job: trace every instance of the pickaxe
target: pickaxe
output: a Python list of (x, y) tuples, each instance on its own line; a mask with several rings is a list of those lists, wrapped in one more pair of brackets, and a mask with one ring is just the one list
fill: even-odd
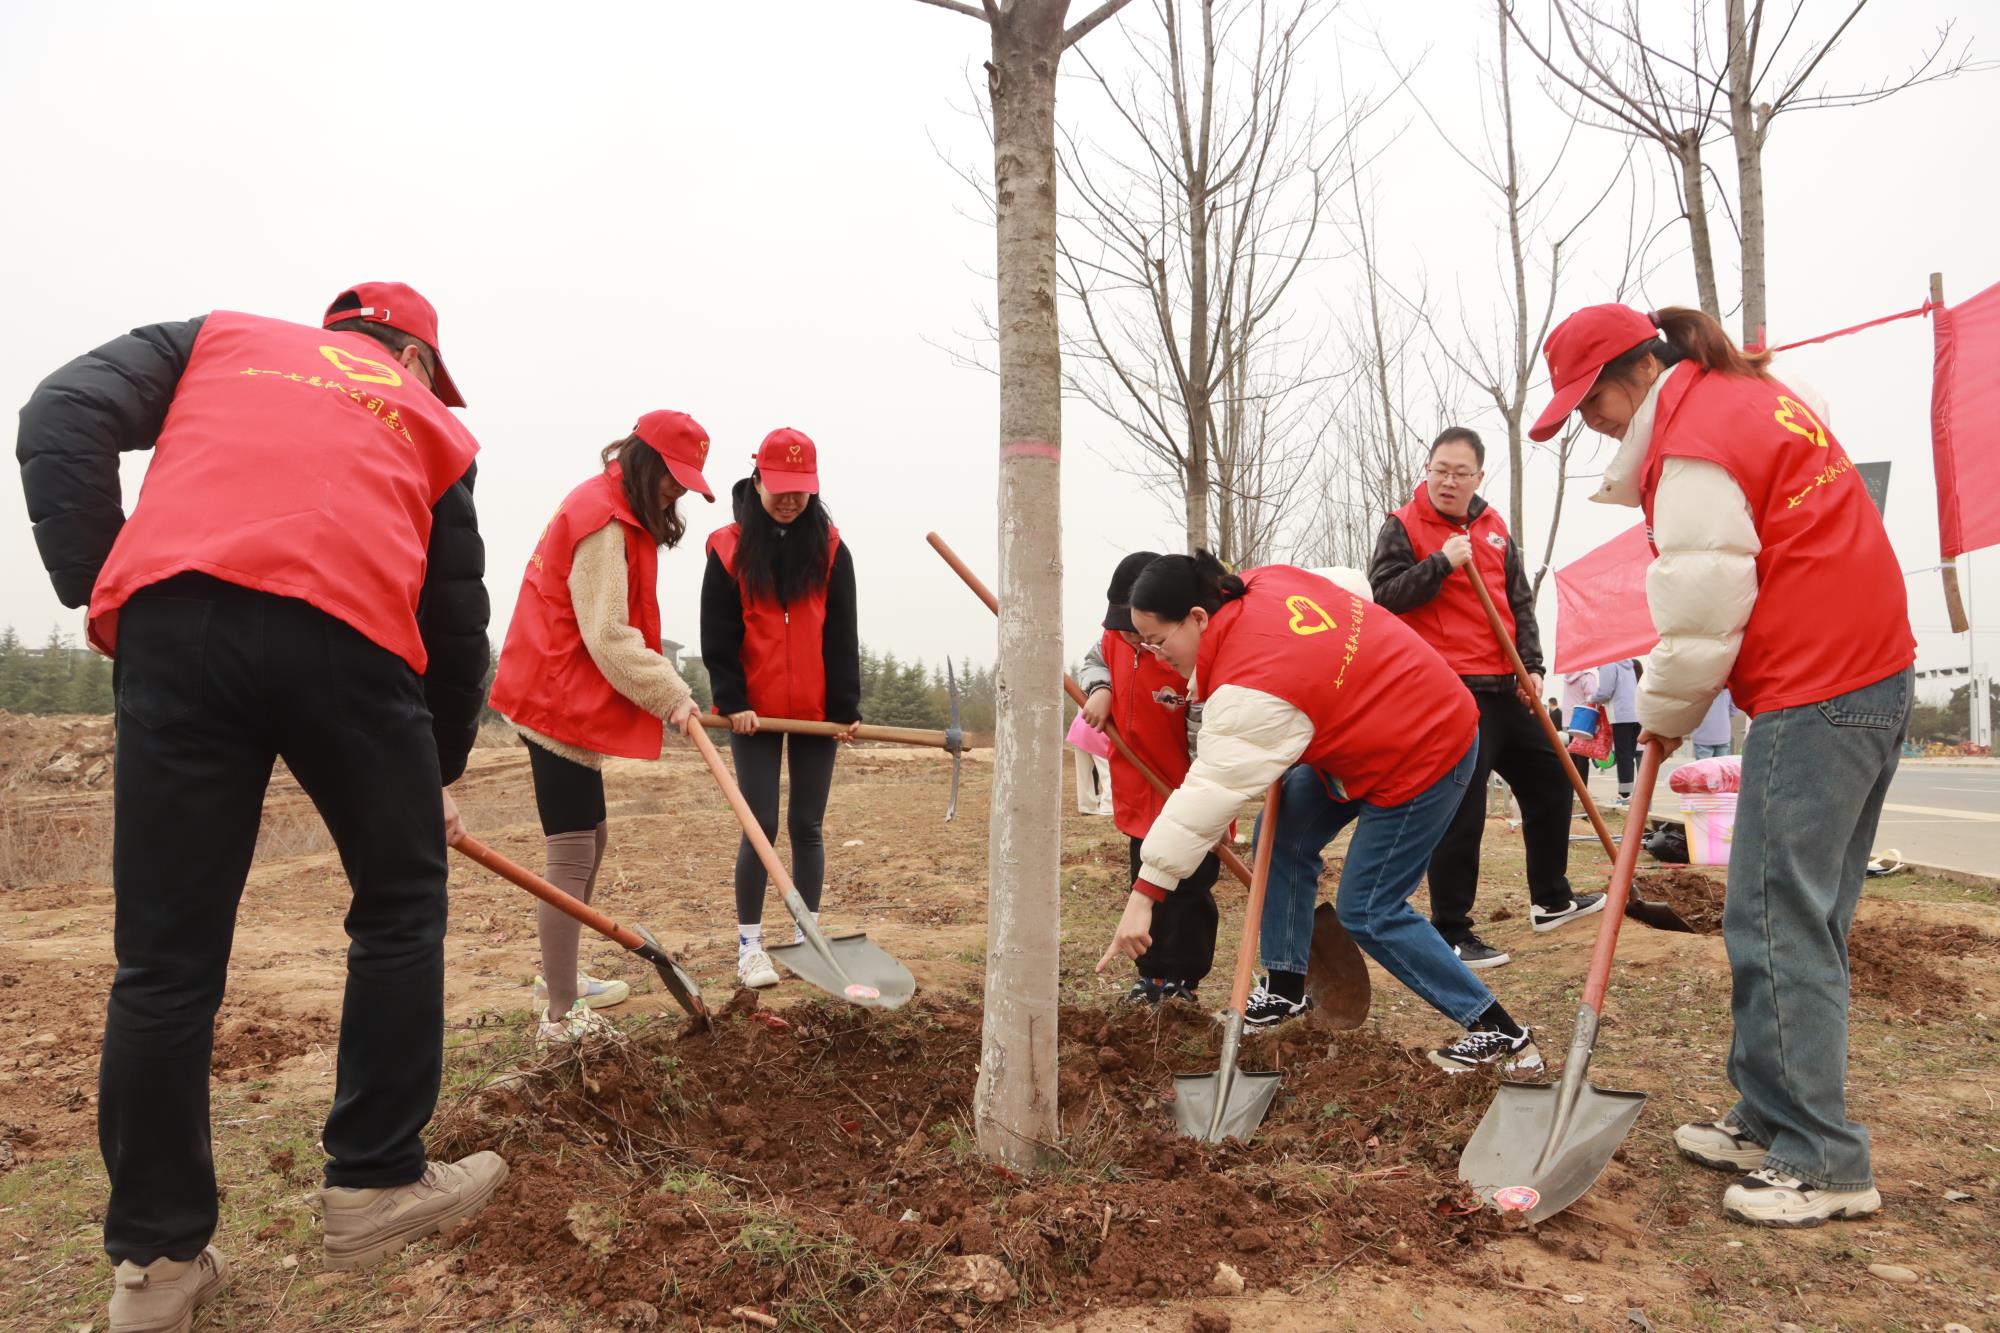
[[(944, 749), (953, 759), (950, 794), (945, 821), (950, 823), (955, 816), (964, 747), (955, 675), (947, 661), (951, 704), (950, 727), (944, 731), (926, 729), (862, 725), (852, 733), (855, 739)], [(835, 722), (773, 718), (760, 715), (757, 720), (759, 731), (831, 737), (850, 734), (847, 727)], [(708, 730), (730, 731), (729, 717), (705, 713), (700, 720)]]

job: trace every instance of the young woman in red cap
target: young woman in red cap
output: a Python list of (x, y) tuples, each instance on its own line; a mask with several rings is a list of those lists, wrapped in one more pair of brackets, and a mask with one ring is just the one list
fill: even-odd
[(1743, 353), (1704, 312), (1670, 307), (1651, 316), (1617, 304), (1584, 308), (1555, 328), (1544, 346), (1555, 397), (1530, 434), (1546, 440), (1579, 408), (1588, 426), (1621, 442), (1595, 500), (1644, 509), (1657, 555), (1647, 577), (1647, 597), (1660, 640), (1637, 691), (1641, 740), (1671, 753), (1695, 728), (1725, 684), (1755, 723), (1747, 736), (1723, 927), (1732, 973), (1733, 1042), (1727, 1071), (1740, 1099), (1720, 1121), (1680, 1126), (1676, 1145), (1699, 1164), (1741, 1174), (1722, 1197), (1725, 1214), (1757, 1225), (1804, 1226), (1878, 1211), (1866, 1128), (1847, 1119), (1845, 1089), (1848, 995), (1847, 939), (1879, 819), (1907, 726), (1915, 653), (1901, 572), (1878, 512), (1843, 449), (1803, 393), (1770, 376), (1767, 353)]
[[(629, 435), (601, 450), (601, 470), (570, 493), (549, 522), (528, 562), (491, 693), (491, 706), (512, 721), (527, 743), (537, 805), (544, 832), (547, 879), (581, 901), (590, 902), (608, 838), (602, 764), (606, 755), (646, 759), (660, 756), (664, 721), (686, 732), (698, 723), (691, 691), (662, 651), (656, 586), (659, 547), (676, 547), (686, 530), (677, 503), (690, 490), (714, 500), (701, 471), (710, 445), (705, 431), (684, 412), (654, 411), (640, 417)], [(574, 1040), (606, 1023), (594, 1010), (626, 999), (626, 983), (594, 979), (577, 971), (580, 925), (566, 914), (544, 904), (537, 911), (543, 968), (536, 981), (537, 1045)]]
[[(731, 750), (737, 781), (768, 838), (776, 837), (781, 764), (788, 737), (759, 730), (759, 716), (849, 723), (848, 740), (860, 720), (860, 668), (853, 561), (819, 497), (816, 446), (804, 433), (785, 427), (768, 434), (755, 454), (752, 476), (737, 482), (733, 494), (736, 521), (710, 535), (702, 598), (701, 641), (716, 710), (729, 717)], [(835, 762), (836, 738), (791, 735), (787, 824), (792, 853), (791, 874), (811, 912), (818, 914), (825, 864), (822, 824)], [(746, 838), (740, 843), (735, 872), (740, 981), (748, 987), (771, 986), (780, 980), (761, 942), (766, 870)]]

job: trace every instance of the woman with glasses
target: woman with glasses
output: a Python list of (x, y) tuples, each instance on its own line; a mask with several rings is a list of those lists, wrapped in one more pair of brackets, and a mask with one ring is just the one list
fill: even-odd
[[(1424, 483), (1408, 503), (1387, 518), (1378, 536), (1369, 574), (1376, 602), (1397, 615), (1442, 657), (1473, 697), (1479, 714), (1479, 758), (1466, 794), (1432, 857), (1428, 873), (1433, 923), (1468, 967), (1489, 968), (1507, 964), (1511, 955), (1484, 942), (1474, 931), (1472, 912), (1477, 893), (1489, 776), (1497, 771), (1521, 807), (1532, 930), (1544, 933), (1603, 909), (1602, 893), (1574, 894), (1566, 877), (1572, 805), (1566, 758), (1554, 752), (1532, 711), (1540, 706), (1543, 661), (1533, 597), (1520, 553), (1499, 513), (1476, 493), (1483, 478), (1484, 445), (1475, 431), (1451, 426), (1432, 442)], [(1524, 695), (1470, 581), (1482, 580), (1531, 677), (1534, 691)]]
[[(1249, 1002), (1267, 1027), (1306, 1011), (1304, 984), (1323, 848), (1349, 823), (1356, 825), (1334, 901), (1341, 923), (1364, 952), (1466, 1032), (1429, 1058), (1450, 1073), (1497, 1065), (1532, 1072), (1543, 1064), (1528, 1028), (1516, 1022), (1409, 901), (1479, 762), (1478, 709), (1449, 667), (1406, 626), (1378, 606), (1314, 573), (1289, 566), (1267, 566), (1234, 576), (1203, 551), (1162, 557), (1143, 570), (1131, 591), (1131, 621), (1142, 642), (1190, 679), (1204, 710), (1198, 755), (1142, 842), (1139, 873), (1100, 971), (1121, 954), (1135, 959), (1149, 947), (1154, 906), (1193, 871), (1244, 802), (1283, 777), (1261, 938), (1268, 976)], [(1412, 690), (1436, 703), (1414, 719), (1405, 700)]]

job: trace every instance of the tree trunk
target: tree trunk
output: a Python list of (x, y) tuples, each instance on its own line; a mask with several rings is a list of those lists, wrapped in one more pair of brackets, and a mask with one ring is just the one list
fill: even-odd
[(991, 19), (993, 56), (988, 68), (994, 143), (1000, 388), (999, 637), (995, 690), (997, 710), (989, 853), (988, 944), (982, 1052), (974, 1103), (975, 1132), (983, 1155), (1016, 1168), (1034, 1167), (1057, 1136), (1057, 1011), (1060, 928), (1059, 803), (1063, 785), (1060, 480), (1060, 360), (1056, 302), (1056, 177), (1054, 101), (1067, 0), (1015, 0)]
[(1191, 443), (1187, 456), (1184, 472), (1187, 553), (1212, 545), (1208, 536), (1210, 522), (1209, 501), (1211, 474), (1204, 436), (1203, 445), (1198, 451)]
[(1727, 70), (1730, 123), (1738, 170), (1743, 310), (1742, 343), (1746, 346), (1766, 346), (1765, 217), (1761, 165), (1761, 138), (1757, 108), (1752, 104), (1753, 78), (1743, 0), (1727, 0), (1726, 15), (1729, 55)]
[(1703, 311), (1720, 323), (1721, 313), (1702, 177), (1701, 147), (1698, 128), (1682, 132), (1681, 141), (1674, 151), (1681, 168), (1683, 192), (1699, 298)]

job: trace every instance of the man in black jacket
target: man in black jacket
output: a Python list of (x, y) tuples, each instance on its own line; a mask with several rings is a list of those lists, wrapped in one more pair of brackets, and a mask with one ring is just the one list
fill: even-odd
[[(1454, 426), (1442, 432), (1432, 444), (1424, 481), (1410, 502), (1388, 517), (1381, 530), (1368, 573), (1375, 600), (1414, 628), (1458, 673), (1480, 707), (1479, 761), (1464, 800), (1431, 858), (1428, 877), (1434, 925), (1468, 967), (1491, 968), (1510, 962), (1510, 955), (1487, 944), (1473, 930), (1471, 911), (1475, 900), (1489, 776), (1498, 771), (1521, 806), (1533, 929), (1542, 933), (1602, 909), (1603, 894), (1573, 894), (1566, 877), (1572, 797), (1566, 773), (1531, 711), (1541, 708), (1542, 658), (1533, 597), (1518, 549), (1500, 515), (1475, 493), (1483, 477), (1484, 443), (1469, 429)], [(1470, 582), (1482, 579), (1530, 674), (1530, 691), (1524, 695)]]
[[(324, 1128), (327, 1267), (366, 1265), (484, 1204), (507, 1172), (491, 1152), (452, 1165), (426, 1161), (420, 1133), (434, 1110), (441, 1075), (447, 830), (460, 831), (448, 785), (463, 772), (481, 708), (489, 610), (473, 496), (472, 439), (445, 407), (463, 404), (437, 352), (435, 312), (402, 284), (364, 284), (338, 297), (318, 329), (229, 312), (136, 329), (55, 371), (22, 409), (17, 454), (38, 546), (60, 600), (89, 608), (91, 642), (115, 654), (114, 947), (117, 956), (100, 1069), (99, 1138), (111, 1185), (103, 1235), (116, 1266), (112, 1330), (187, 1329), (194, 1308), (223, 1285), (208, 1101), (213, 1026), (273, 760), (281, 756), (326, 820), (352, 887), (347, 978), (334, 1102)], [(119, 454), (156, 447), (143, 496), (128, 520), (120, 501)]]

